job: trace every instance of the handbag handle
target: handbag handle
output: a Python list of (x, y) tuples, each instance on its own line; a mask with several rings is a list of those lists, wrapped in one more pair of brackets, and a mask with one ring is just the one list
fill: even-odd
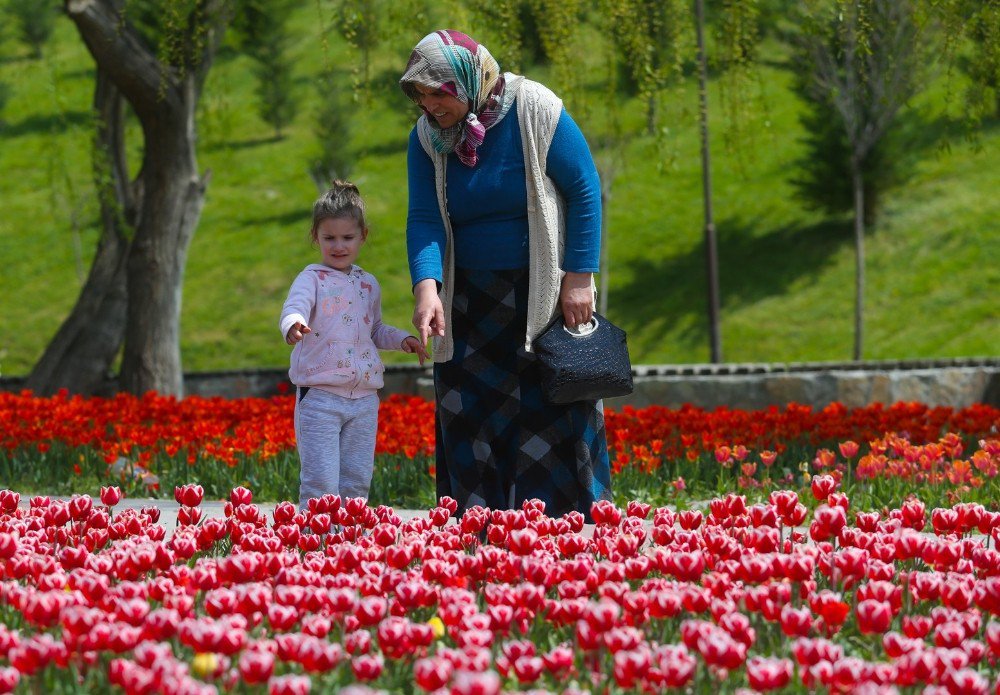
[(579, 324), (572, 329), (563, 324), (564, 331), (574, 338), (580, 338), (585, 337), (595, 332), (599, 325), (598, 319), (593, 316), (587, 324)]

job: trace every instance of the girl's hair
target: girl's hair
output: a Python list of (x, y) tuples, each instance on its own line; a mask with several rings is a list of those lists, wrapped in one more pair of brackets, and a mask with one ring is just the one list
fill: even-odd
[(367, 226), (365, 216), (365, 204), (356, 185), (352, 183), (338, 179), (333, 181), (330, 188), (315, 201), (313, 208), (311, 235), (312, 239), (316, 242), (318, 225), (326, 218), (348, 218), (356, 221), (360, 229), (365, 230)]

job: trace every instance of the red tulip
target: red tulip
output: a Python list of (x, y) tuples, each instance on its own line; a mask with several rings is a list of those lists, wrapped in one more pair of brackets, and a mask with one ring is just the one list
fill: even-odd
[(269, 695), (307, 695), (311, 689), (311, 682), (309, 676), (305, 675), (295, 675), (290, 674), (271, 678), (268, 683), (268, 691)]
[(810, 597), (810, 607), (814, 613), (822, 617), (826, 625), (832, 628), (836, 628), (842, 625), (850, 611), (850, 606), (841, 600), (839, 594), (824, 590)]
[(414, 680), (419, 687), (427, 692), (435, 691), (447, 684), (454, 669), (451, 663), (445, 659), (440, 657), (419, 658), (414, 664), (413, 669)]
[(665, 686), (672, 688), (685, 688), (692, 679), (697, 665), (696, 659), (685, 651), (684, 647), (665, 646), (658, 649), (655, 658), (662, 673)]
[(446, 525), (451, 516), (451, 512), (447, 508), (438, 506), (429, 511), (429, 517), (433, 526), (440, 528)]
[(854, 458), (857, 454), (860, 448), (859, 444), (851, 440), (847, 440), (838, 444), (838, 447), (841, 454), (844, 458), (849, 459)]
[(926, 524), (925, 505), (918, 499), (912, 498), (903, 503), (901, 508), (902, 520), (903, 525), (921, 532)]
[(946, 670), (942, 679), (949, 693), (965, 695), (986, 695), (990, 689), (990, 683), (983, 675), (970, 668), (964, 668), (957, 670)]
[(651, 509), (651, 505), (634, 500), (627, 502), (626, 511), (628, 516), (642, 519), (646, 519)]
[[(846, 525), (846, 512), (842, 507), (836, 506), (821, 505), (814, 511), (814, 519), (813, 523), (810, 527), (810, 534), (813, 535), (813, 539), (819, 541), (838, 536), (840, 532)], [(818, 529), (818, 536), (813, 534), (813, 528)]]
[(507, 538), (511, 551), (518, 555), (527, 555), (533, 552), (540, 536), (531, 528), (524, 528), (511, 531)]
[(928, 635), (933, 625), (931, 618), (927, 616), (915, 615), (904, 615), (902, 618), (902, 628), (903, 632), (907, 637), (915, 639), (923, 639)]
[(294, 606), (288, 606), (277, 604), (271, 604), (267, 609), (267, 616), (272, 629), (280, 631), (286, 631), (292, 628), (298, 622), (300, 613), (298, 608)]
[(311, 515), (308, 521), (309, 530), (314, 534), (323, 535), (329, 532), (332, 524), (330, 514), (320, 513)]
[(746, 664), (747, 677), (750, 687), (758, 691), (766, 691), (784, 688), (789, 684), (791, 678), (793, 665), (789, 659), (767, 658), (758, 656), (748, 660)]
[(351, 667), (354, 677), (361, 682), (368, 682), (376, 679), (382, 674), (384, 667), (384, 658), (379, 654), (366, 654), (357, 656), (351, 660)]
[(621, 524), (622, 514), (621, 510), (616, 507), (613, 502), (606, 500), (598, 500), (591, 504), (591, 516), (595, 524), (604, 524), (612, 526), (618, 526)]
[(699, 510), (683, 510), (677, 513), (678, 522), (683, 530), (695, 530), (700, 526), (704, 518), (703, 513)]
[(811, 630), (813, 621), (812, 613), (805, 607), (797, 609), (789, 605), (785, 605), (781, 610), (780, 617), (780, 626), (783, 633), (787, 636), (792, 637), (807, 636)]
[(836, 479), (831, 475), (825, 474), (816, 476), (811, 480), (811, 490), (815, 498), (821, 502), (826, 501), (830, 494), (836, 490), (837, 486)]
[(868, 533), (872, 533), (876, 531), (880, 519), (880, 515), (878, 511), (869, 513), (863, 512), (859, 512), (856, 516), (856, 525), (858, 529)]
[(573, 665), (574, 659), (573, 651), (565, 643), (557, 646), (550, 651), (542, 656), (545, 666), (549, 673), (558, 678), (569, 672)]
[(537, 656), (523, 655), (514, 660), (512, 665), (512, 669), (517, 680), (520, 684), (532, 683), (538, 680), (545, 668), (545, 663), (542, 658)]
[(792, 527), (799, 526), (804, 521), (808, 514), (808, 508), (804, 505), (800, 503), (796, 503), (787, 513), (781, 514), (782, 523), (786, 526)]
[(0, 667), (0, 693), (10, 693), (14, 691), (19, 683), (20, 677), (19, 671), (13, 667)]
[(499, 695), (501, 688), (501, 681), (499, 675), (493, 671), (475, 672), (462, 670), (454, 674), (450, 691), (451, 695)]
[(196, 526), (202, 518), (202, 509), (197, 506), (181, 506), (178, 511), (177, 516), (177, 524), (182, 527), (191, 526)]
[(613, 661), (613, 673), (617, 686), (624, 688), (634, 688), (649, 673), (651, 665), (651, 652), (647, 649), (622, 650), (615, 653)]
[(965, 630), (958, 622), (945, 622), (936, 627), (934, 635), (934, 643), (936, 647), (953, 648), (960, 647), (965, 640), (966, 636)]
[(101, 501), (105, 506), (112, 507), (118, 504), (122, 497), (122, 492), (118, 486), (100, 487), (100, 497)]
[(7, 560), (13, 557), (17, 553), (19, 545), (17, 539), (13, 534), (0, 532), (0, 560)]
[(947, 535), (956, 532), (959, 521), (959, 514), (953, 509), (934, 508), (931, 514), (931, 519), (934, 533), (938, 535)]
[(274, 670), (275, 662), (275, 655), (269, 652), (257, 649), (247, 649), (241, 653), (238, 663), (238, 668), (240, 676), (246, 683), (257, 684), (266, 682), (271, 676)]
[(243, 505), (252, 503), (253, 493), (248, 489), (242, 486), (237, 487), (232, 489), (230, 495), (230, 501), (234, 508)]
[(189, 484), (179, 487), (175, 487), (174, 496), (178, 504), (188, 507), (196, 507), (201, 504), (204, 496), (204, 488), (200, 485)]
[(359, 497), (355, 497), (353, 498), (348, 498), (343, 501), (343, 508), (346, 512), (347, 515), (356, 519), (362, 515), (367, 505), (365, 498)]
[(7, 514), (13, 514), (17, 509), (20, 502), (20, 494), (7, 489), (0, 489), (0, 512)]
[(125, 659), (113, 659), (109, 665), (108, 671), (110, 684), (119, 686), (127, 693), (131, 695), (143, 695), (154, 691), (156, 684), (153, 672)]
[(714, 629), (699, 638), (696, 646), (707, 664), (720, 668), (731, 670), (739, 668), (745, 660), (747, 648), (745, 644), (733, 639), (724, 630)]
[(856, 614), (859, 631), (865, 634), (882, 633), (886, 632), (891, 624), (893, 615), (891, 606), (881, 601), (868, 599), (859, 602), (856, 608)]

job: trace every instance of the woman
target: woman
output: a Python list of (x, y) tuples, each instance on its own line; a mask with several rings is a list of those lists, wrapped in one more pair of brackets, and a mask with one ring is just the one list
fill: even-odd
[(560, 313), (569, 327), (590, 321), (594, 303), (593, 273), (598, 269), (601, 219), (599, 178), (584, 137), (555, 95), (544, 86), (501, 70), (486, 48), (460, 32), (449, 30), (432, 32), (417, 44), (399, 84), (423, 112), (410, 136), (408, 155), (409, 211), (407, 225), (408, 256), (415, 297), (414, 323), (423, 341), (434, 336), (438, 495), (456, 498), (461, 512), (477, 504), (494, 509), (518, 508), (527, 499), (542, 499), (550, 517), (577, 510), (589, 518), (593, 501), (610, 498), (610, 474), (602, 404), (595, 400), (555, 406), (544, 401), (531, 342)]

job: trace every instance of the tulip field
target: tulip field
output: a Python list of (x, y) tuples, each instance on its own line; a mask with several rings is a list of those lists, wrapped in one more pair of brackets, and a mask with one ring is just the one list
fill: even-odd
[[(814, 474), (830, 474), (860, 506), (888, 506), (919, 488), (924, 503), (935, 507), (962, 501), (989, 502), (1000, 498), (1000, 485), (994, 450), (1000, 434), (1000, 409), (980, 404), (958, 410), (912, 402), (849, 409), (837, 403), (820, 410), (795, 404), (758, 411), (661, 407), (606, 409), (606, 421), (616, 500), (620, 507), (634, 498), (655, 505), (677, 505), (735, 491), (761, 501), (775, 488), (806, 486)], [(132, 497), (169, 496), (174, 488), (195, 481), (211, 499), (225, 498), (233, 487), (245, 486), (266, 502), (298, 498), (298, 469), (293, 426), (294, 396), (237, 399), (117, 395), (108, 399), (58, 395), (45, 399), (27, 393), (0, 393), (0, 483), (24, 493), (71, 494), (114, 483)], [(421, 398), (393, 395), (381, 403), (374, 478), (369, 502), (402, 508), (428, 509), (434, 504), (434, 404)]]
[[(294, 504), (296, 467), (290, 397), (237, 400), (119, 396), (108, 400), (23, 394), (0, 394), (0, 693), (372, 693), (495, 694), (505, 692), (564, 693), (1000, 693), (1000, 410), (983, 405), (958, 410), (908, 403), (863, 408), (790, 406), (759, 411), (646, 408), (606, 412), (616, 500), (595, 503), (588, 520), (578, 511), (552, 518), (537, 499), (513, 510), (470, 509), (459, 517), (454, 499), (433, 500), (433, 408), (421, 399), (393, 397), (383, 402), (372, 499), (321, 497), (300, 511)], [(155, 507), (124, 507), (122, 497), (171, 496), (180, 506), (177, 525), (164, 526)], [(226, 499), (224, 518), (202, 514), (205, 499)], [(393, 508), (425, 509), (405, 521)], [(265, 515), (262, 501), (278, 503)]]

